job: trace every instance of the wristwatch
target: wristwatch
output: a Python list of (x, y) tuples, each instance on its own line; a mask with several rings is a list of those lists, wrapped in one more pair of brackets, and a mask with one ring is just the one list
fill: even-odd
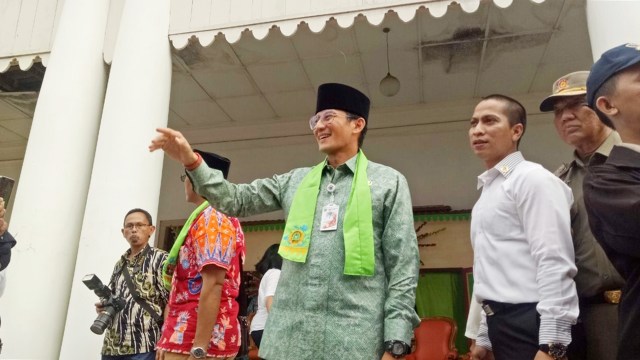
[(194, 358), (199, 359), (205, 359), (207, 354), (205, 349), (201, 347), (192, 347), (190, 351), (190, 355)]
[(566, 358), (567, 346), (563, 344), (559, 343), (548, 343), (550, 344), (540, 345), (539, 350), (546, 353), (550, 356), (555, 360), (562, 360)]
[(386, 341), (384, 344), (384, 350), (390, 354), (395, 358), (400, 358), (410, 353), (410, 346), (402, 341), (396, 340)]

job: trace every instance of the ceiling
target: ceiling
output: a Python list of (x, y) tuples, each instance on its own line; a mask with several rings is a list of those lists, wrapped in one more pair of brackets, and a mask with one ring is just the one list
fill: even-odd
[[(434, 17), (422, 6), (411, 21), (404, 22), (392, 11), (388, 12), (381, 24), (374, 26), (361, 14), (348, 28), (341, 28), (335, 19), (329, 20), (322, 31), (315, 33), (303, 22), (292, 36), (284, 36), (275, 25), (264, 39), (256, 40), (248, 29), (237, 42), (230, 44), (221, 33), (208, 47), (202, 47), (195, 35), (183, 50), (174, 50), (174, 65), (169, 124), (190, 135), (195, 142), (205, 143), (231, 141), (307, 133), (305, 120), (313, 112), (315, 104), (315, 89), (323, 82), (340, 82), (349, 84), (365, 92), (372, 100), (372, 127), (389, 127), (397, 122), (391, 115), (401, 109), (426, 107), (432, 109), (444, 104), (451, 108), (451, 102), (463, 101), (498, 92), (516, 96), (547, 92), (555, 79), (568, 72), (589, 68), (592, 62), (586, 21), (584, 0), (557, 0), (540, 3), (522, 0), (514, 2), (504, 10), (490, 1), (482, 1), (476, 12), (466, 13), (460, 5), (451, 5), (443, 17)], [(385, 35), (382, 30), (389, 27), (389, 53), (391, 73), (401, 81), (401, 90), (396, 96), (386, 97), (381, 94), (378, 85), (387, 72)], [(447, 121), (440, 113), (437, 117), (421, 113), (418, 118), (405, 120), (411, 122), (427, 123)], [(454, 111), (444, 115), (459, 121), (461, 115)], [(201, 131), (215, 126), (216, 132)]]
[(24, 157), (24, 153), (29, 133), (37, 99), (37, 92), (26, 91), (28, 92), (0, 92), (0, 162), (5, 161), (20, 160)]

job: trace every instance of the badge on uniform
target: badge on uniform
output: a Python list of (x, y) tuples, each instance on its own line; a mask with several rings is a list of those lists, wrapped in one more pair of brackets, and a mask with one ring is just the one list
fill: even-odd
[(330, 231), (337, 230), (337, 226), (339, 210), (339, 206), (335, 204), (329, 204), (324, 206), (322, 210), (321, 224), (320, 231)]

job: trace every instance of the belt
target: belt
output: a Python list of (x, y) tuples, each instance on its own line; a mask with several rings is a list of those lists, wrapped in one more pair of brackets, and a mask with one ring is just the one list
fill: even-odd
[(537, 303), (505, 303), (489, 300), (484, 300), (481, 306), (487, 316), (492, 316), (505, 310), (520, 307), (528, 307), (532, 306), (536, 307)]
[(590, 297), (586, 297), (580, 298), (580, 303), (585, 305), (594, 304), (606, 304), (604, 303), (613, 304), (619, 304), (621, 295), (621, 290), (608, 290)]

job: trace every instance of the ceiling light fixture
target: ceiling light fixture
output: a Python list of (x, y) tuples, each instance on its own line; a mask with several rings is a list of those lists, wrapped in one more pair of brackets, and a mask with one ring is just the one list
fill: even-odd
[(395, 96), (399, 92), (400, 88), (400, 81), (394, 76), (390, 74), (389, 51), (389, 36), (390, 28), (384, 27), (383, 31), (386, 35), (386, 45), (387, 67), (388, 71), (386, 76), (380, 81), (379, 88), (380, 92), (385, 96), (390, 97)]

